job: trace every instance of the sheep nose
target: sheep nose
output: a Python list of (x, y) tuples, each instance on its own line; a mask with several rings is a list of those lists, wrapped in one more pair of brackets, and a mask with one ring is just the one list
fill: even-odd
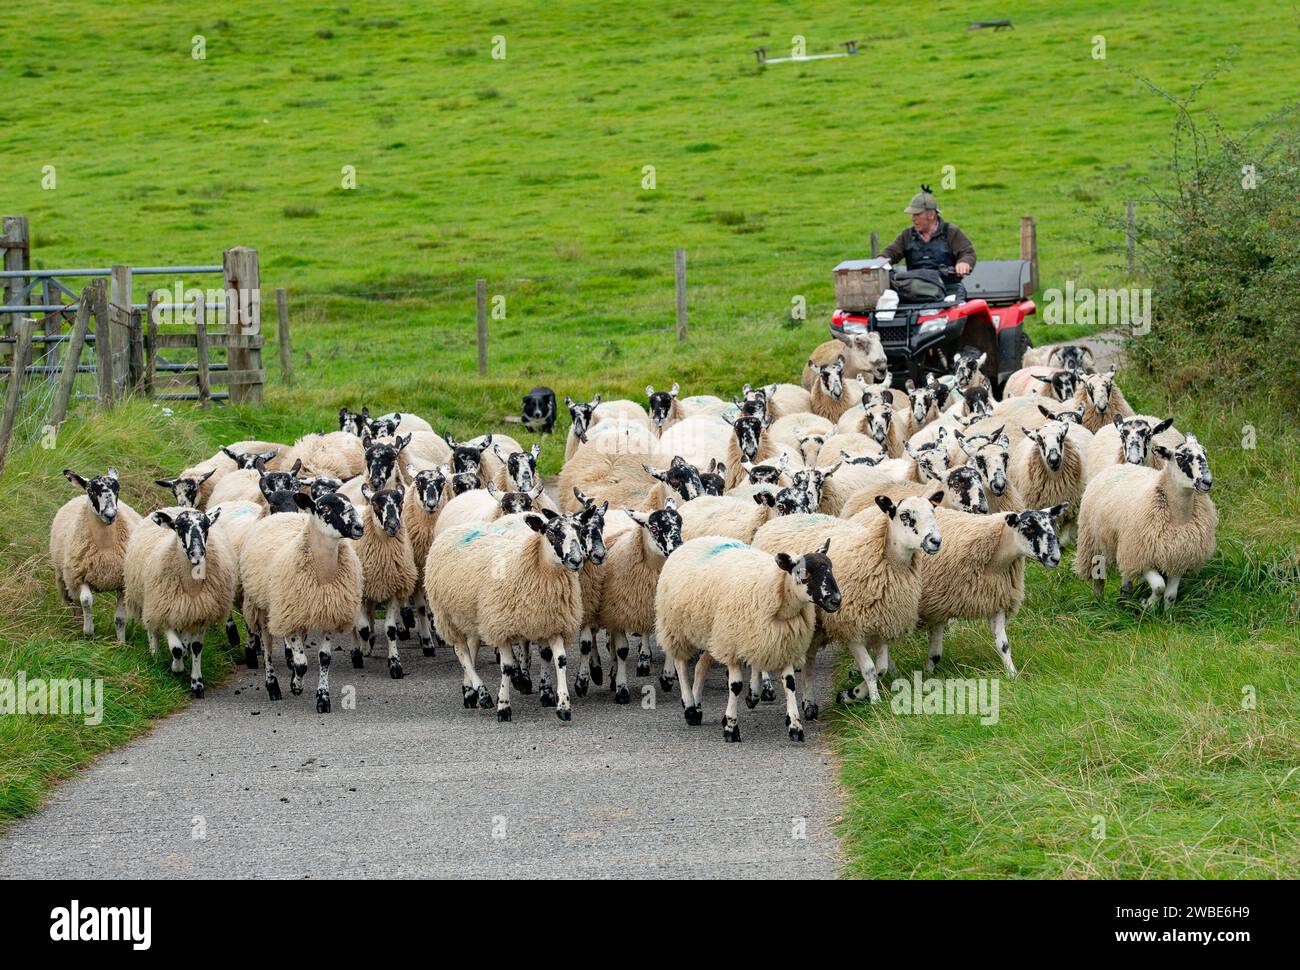
[(833, 594), (825, 598), (822, 609), (826, 612), (837, 612), (841, 605), (841, 598), (839, 594)]
[(924, 540), (923, 547), (927, 553), (932, 554), (938, 552), (941, 546), (941, 538), (934, 536), (929, 536)]
[(1059, 565), (1061, 558), (1059, 550), (1051, 553), (1043, 560), (1044, 564), (1050, 568), (1054, 568)]

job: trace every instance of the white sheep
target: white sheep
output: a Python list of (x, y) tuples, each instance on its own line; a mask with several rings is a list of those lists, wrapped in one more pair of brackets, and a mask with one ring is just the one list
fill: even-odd
[(370, 421), (370, 433), (376, 437), (394, 435), (399, 428), (404, 432), (422, 431), (428, 433), (434, 432), (429, 422), (415, 414), (407, 412), (391, 412)]
[(768, 435), (774, 444), (783, 445), (799, 454), (804, 464), (811, 464), (816, 459), (816, 447), (810, 454), (805, 444), (812, 436), (828, 436), (834, 432), (834, 423), (810, 412), (809, 413), (789, 414), (774, 420), (768, 430)]
[(653, 384), (646, 387), (650, 425), (653, 432), (660, 437), (668, 430), (687, 418), (698, 415), (719, 417), (725, 414), (734, 415), (740, 409), (714, 395), (697, 395), (679, 399), (680, 386), (675, 382), (669, 391), (655, 391)]
[(817, 366), (833, 363), (838, 359), (844, 359), (843, 378), (851, 378), (863, 375), (877, 381), (884, 381), (888, 376), (888, 363), (878, 334), (874, 332), (849, 335), (822, 343), (812, 351), (802, 373), (801, 382), (803, 387), (810, 392), (817, 379)]
[(704, 535), (724, 535), (750, 544), (756, 531), (777, 515), (775, 490), (757, 491), (748, 498), (733, 495), (717, 496), (703, 496), (678, 506), (682, 521), (682, 536), (685, 541)]
[(602, 402), (599, 392), (590, 402), (574, 402), (570, 396), (564, 399), (571, 418), (571, 424), (566, 441), (565, 460), (570, 460), (581, 444), (586, 444), (589, 432), (604, 421), (616, 420), (639, 425), (651, 431), (651, 419), (642, 406), (636, 402), (625, 399)]
[(320, 670), (315, 707), (320, 714), (330, 712), (329, 677), (334, 637), (352, 633), (362, 599), (363, 570), (355, 547), (344, 539), (358, 540), (362, 534), (362, 522), (354, 506), (340, 493), (328, 493), (316, 499), (298, 492), (294, 501), (303, 514), (274, 514), (258, 521), (248, 539), (240, 558), (240, 580), (244, 588), (245, 622), (261, 636), (265, 667), (265, 683), (269, 701), (282, 697), (273, 664), (273, 637), (282, 637), (292, 661), (291, 693), (301, 695), (307, 667), (305, 642), (310, 632), (320, 631), (319, 658)]
[(247, 456), (256, 456), (260, 454), (264, 459), (268, 470), (280, 470), (293, 462), (284, 463), (291, 449), (285, 445), (266, 441), (246, 440), (232, 443), (220, 449), (211, 457), (182, 471), (178, 479), (204, 479), (191, 507), (206, 508), (212, 490), (222, 477), (242, 466), (227, 453)]
[(833, 422), (838, 421), (844, 412), (861, 401), (863, 385), (856, 381), (846, 382), (843, 377), (844, 367), (843, 357), (834, 362), (816, 367), (817, 379), (811, 388), (812, 404), (811, 410), (815, 414)]
[(1063, 402), (1068, 401), (1073, 398), (1080, 384), (1080, 374), (1069, 369), (1034, 366), (1024, 367), (1010, 375), (1004, 385), (1003, 400), (1028, 396), (1044, 396)]
[(135, 528), (127, 547), (124, 567), (125, 593), (129, 617), (139, 622), (147, 632), (151, 654), (157, 653), (157, 634), (164, 633), (171, 652), (173, 673), (183, 673), (183, 658), (188, 648), (191, 658), (190, 691), (196, 700), (204, 696), (201, 658), (204, 634), (209, 627), (227, 622), (234, 606), (239, 567), (237, 553), (215, 527), (222, 515), (220, 508), (209, 513), (188, 507), (157, 510)]
[[(656, 636), (665, 654), (665, 668), (671, 663), (679, 680), (684, 712), (688, 725), (702, 724), (700, 692), (711, 659), (727, 666), (729, 691), (723, 734), (727, 742), (741, 741), (736, 707), (743, 687), (742, 669), (745, 664), (757, 671), (780, 671), (786, 692), (786, 722), (791, 740), (804, 741), (795, 681), (795, 666), (806, 658), (816, 625), (815, 607), (833, 613), (842, 603), (826, 545), (795, 557), (782, 552), (773, 555), (725, 536), (703, 536), (680, 546), (663, 566), (655, 596)], [(694, 687), (688, 682), (686, 664), (697, 651), (701, 654), (696, 666)]]
[(93, 604), (95, 593), (114, 592), (118, 594), (114, 620), (117, 642), (125, 643), (126, 605), (122, 591), (125, 552), (131, 533), (141, 520), (135, 510), (119, 500), (120, 482), (117, 469), (110, 467), (104, 475), (87, 479), (66, 468), (63, 472), (65, 479), (85, 493), (63, 504), (52, 521), (50, 532), (50, 554), (59, 595), (64, 602), (81, 605), (84, 636), (94, 636)]
[(664, 470), (649, 464), (657, 460), (652, 454), (610, 454), (593, 451), (584, 448), (565, 464), (560, 473), (558, 488), (561, 509), (566, 512), (578, 511), (582, 505), (573, 497), (575, 489), (600, 501), (609, 501), (612, 506), (647, 510), (662, 507), (666, 498), (675, 491), (685, 501), (702, 495), (704, 490), (698, 469), (678, 457), (674, 458)]
[[(761, 388), (765, 413), (769, 423), (773, 423), (783, 417), (811, 413), (811, 395), (809, 391), (798, 385), (787, 383), (774, 383)], [(750, 385), (745, 385), (747, 391)]]
[(663, 432), (656, 447), (656, 453), (665, 459), (672, 456), (679, 456), (697, 468), (707, 468), (711, 460), (717, 460), (738, 467), (739, 457), (734, 462), (729, 460), (734, 434), (733, 425), (717, 414), (696, 414), (688, 417), (676, 423)]
[(1086, 473), (1089, 481), (1106, 468), (1119, 464), (1128, 464), (1156, 467), (1157, 460), (1151, 449), (1154, 442), (1170, 447), (1176, 446), (1183, 438), (1175, 429), (1170, 441), (1173, 418), (1163, 420), (1147, 415), (1133, 415), (1124, 419), (1117, 415), (1111, 424), (1105, 425), (1096, 432), (1085, 456)]
[(820, 515), (794, 515), (771, 522), (756, 534), (753, 545), (768, 552), (794, 554), (811, 543), (830, 542), (834, 548), (835, 573), (842, 599), (842, 608), (833, 614), (818, 610), (818, 631), (802, 664), (803, 716), (812, 721), (820, 713), (814, 699), (812, 673), (817, 650), (828, 642), (843, 647), (851, 653), (864, 681), (839, 697), (843, 702), (869, 696), (872, 703), (879, 701), (876, 671), (882, 676), (890, 668), (889, 645), (906, 637), (916, 627), (921, 593), (921, 553), (934, 554), (940, 549), (942, 537), (933, 511), (943, 495), (908, 497), (897, 504), (883, 495), (872, 499), (878, 511), (873, 518), (851, 521)]
[(1012, 451), (1008, 471), (1008, 479), (1028, 508), (1064, 505), (1067, 511), (1058, 519), (1058, 537), (1061, 545), (1069, 545), (1072, 525), (1087, 483), (1084, 454), (1069, 437), (1069, 429), (1075, 426), (1063, 421), (1052, 421), (1037, 429), (1023, 429), (1026, 436)]
[(310, 434), (298, 439), (282, 460), (289, 465), (301, 460), (301, 468), (313, 475), (329, 475), (344, 480), (360, 475), (365, 471), (365, 455), (362, 440), (355, 435), (347, 432), (333, 432), (322, 434)]
[(1088, 484), (1079, 514), (1079, 531), (1074, 570), (1080, 578), (1092, 580), (1095, 595), (1103, 593), (1106, 574), (1113, 564), (1122, 578), (1121, 596), (1139, 579), (1145, 578), (1151, 590), (1146, 606), (1153, 607), (1162, 597), (1164, 610), (1170, 610), (1175, 602), (1182, 577), (1206, 565), (1216, 546), (1217, 510), (1208, 495), (1213, 483), (1205, 450), (1193, 435), (1187, 435), (1183, 442), (1172, 449), (1157, 443), (1152, 450), (1166, 463), (1160, 470), (1129, 464), (1109, 466)]
[(447, 464), (432, 468), (419, 469), (412, 463), (404, 466), (408, 484), (402, 515), (402, 520), (411, 543), (413, 556), (417, 571), (417, 585), (412, 601), (417, 636), (424, 656), (435, 656), (440, 637), (432, 627), (429, 610), (424, 591), (424, 568), (429, 549), (435, 536), (436, 526), (445, 502), (451, 499), (450, 468)]
[(355, 642), (351, 655), (353, 668), (363, 667), (363, 656), (372, 655), (377, 636), (374, 616), (376, 605), (385, 606), (385, 633), (388, 647), (387, 658), (390, 678), (401, 679), (404, 673), (397, 644), (398, 638), (407, 639), (409, 628), (399, 623), (401, 608), (410, 602), (415, 594), (418, 575), (413, 548), (402, 517), (406, 495), (406, 487), (399, 484), (394, 488), (375, 490), (367, 482), (362, 489), (364, 505), (358, 510), (363, 532), (355, 547), (361, 563), (363, 580), (361, 602), (355, 620)]

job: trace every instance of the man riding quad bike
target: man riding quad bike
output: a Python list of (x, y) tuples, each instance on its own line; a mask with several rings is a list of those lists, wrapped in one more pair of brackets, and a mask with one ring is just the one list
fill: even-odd
[(909, 378), (921, 386), (931, 372), (938, 377), (951, 372), (957, 356), (985, 357), (981, 369), (999, 395), (1005, 379), (1019, 369), (1029, 342), (1023, 330), (1023, 319), (1036, 311), (1029, 298), (1030, 272), (1028, 260), (991, 261), (977, 265), (975, 250), (965, 232), (942, 219), (935, 197), (925, 185), (904, 210), (913, 220), (880, 255), (893, 266), (905, 261), (907, 270), (891, 269), (890, 286), (874, 307), (839, 307), (832, 318), (831, 331), (837, 336), (877, 331), (888, 360), (892, 385), (901, 389)]

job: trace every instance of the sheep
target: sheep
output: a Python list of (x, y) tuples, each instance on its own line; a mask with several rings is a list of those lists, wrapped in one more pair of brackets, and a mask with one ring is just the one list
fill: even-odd
[[(665, 671), (671, 663), (679, 680), (685, 719), (690, 726), (702, 723), (700, 696), (705, 672), (713, 659), (727, 666), (729, 693), (723, 729), (725, 742), (741, 741), (736, 708), (743, 687), (742, 666), (747, 664), (755, 671), (780, 671), (785, 688), (787, 729), (791, 741), (805, 740), (795, 686), (795, 666), (807, 656), (816, 625), (816, 607), (831, 614), (841, 607), (841, 596), (828, 555), (828, 543), (796, 557), (783, 552), (774, 555), (724, 536), (703, 536), (682, 544), (664, 564), (655, 595), (655, 634), (665, 654)], [(696, 665), (694, 686), (688, 683), (686, 663), (697, 651), (701, 653)]]
[(787, 416), (809, 413), (811, 409), (811, 393), (801, 386), (788, 383), (776, 383), (764, 387), (766, 415), (770, 423)]
[(589, 431), (605, 420), (619, 420), (637, 424), (651, 430), (651, 419), (643, 407), (634, 401), (623, 399), (602, 403), (599, 392), (589, 403), (575, 402), (566, 395), (565, 402), (571, 416), (571, 426), (566, 440), (565, 457), (566, 462), (571, 458), (581, 444), (586, 444)]
[(1081, 380), (1081, 388), (1076, 394), (1076, 399), (1085, 405), (1082, 423), (1085, 428), (1094, 434), (1104, 426), (1112, 421), (1114, 416), (1127, 417), (1134, 415), (1134, 411), (1115, 382), (1116, 367), (1112, 365), (1107, 371), (1101, 374), (1092, 374), (1084, 375)]
[(405, 432), (421, 431), (432, 434), (433, 429), (429, 422), (415, 414), (403, 412), (391, 412), (370, 421), (369, 428), (370, 434), (375, 437), (382, 437), (395, 435), (399, 427)]
[(680, 456), (697, 468), (707, 467), (710, 460), (715, 459), (738, 467), (739, 456), (728, 457), (732, 452), (732, 444), (735, 434), (732, 424), (721, 416), (710, 414), (700, 414), (685, 418), (663, 432), (656, 447), (656, 453), (666, 456)]
[(987, 353), (982, 352), (977, 354), (963, 350), (954, 361), (952, 373), (954, 391), (963, 392), (974, 387), (985, 386), (990, 386), (990, 380), (983, 370), (987, 360)]
[(362, 599), (363, 579), (360, 559), (353, 545), (342, 540), (357, 540), (364, 534), (361, 519), (352, 503), (339, 493), (329, 493), (316, 500), (300, 492), (294, 499), (302, 515), (270, 515), (256, 523), (240, 557), (239, 574), (244, 591), (245, 620), (261, 637), (268, 700), (279, 701), (282, 694), (273, 668), (273, 637), (284, 637), (286, 653), (292, 656), (291, 693), (302, 694), (307, 665), (304, 643), (310, 631), (320, 631), (319, 675), (316, 699), (317, 713), (330, 713), (329, 678), (334, 636), (352, 633)]
[(1158, 441), (1166, 446), (1177, 445), (1178, 441), (1160, 440), (1157, 436), (1163, 435), (1172, 428), (1173, 418), (1163, 420), (1145, 415), (1135, 415), (1125, 418), (1116, 415), (1112, 423), (1100, 428), (1096, 433), (1085, 456), (1086, 475), (1089, 481), (1106, 468), (1119, 464), (1127, 464), (1155, 467), (1156, 460), (1151, 450), (1153, 442)]
[(1092, 351), (1085, 346), (1076, 344), (1054, 344), (1029, 349), (1023, 354), (1022, 366), (1058, 367), (1085, 373), (1094, 361)]
[(682, 537), (687, 540), (704, 535), (725, 535), (749, 544), (758, 528), (777, 516), (775, 491), (759, 491), (748, 499), (729, 495), (720, 497), (704, 496), (683, 504), (679, 508), (682, 519)]
[(816, 456), (815, 449), (810, 456), (805, 444), (811, 436), (829, 436), (834, 430), (834, 423), (813, 413), (788, 414), (774, 420), (768, 430), (769, 437), (775, 445), (783, 445), (797, 452), (805, 464), (811, 464)]
[(648, 454), (605, 454), (584, 449), (564, 465), (559, 477), (560, 507), (565, 512), (577, 511), (581, 507), (572, 497), (575, 488), (599, 501), (606, 500), (616, 507), (628, 506), (643, 510), (661, 507), (671, 485), (663, 479), (671, 479), (672, 487), (685, 501), (703, 494), (703, 486), (698, 470), (679, 458), (674, 458), (666, 471), (661, 471), (648, 464), (655, 457)]
[(651, 454), (658, 448), (658, 437), (642, 423), (620, 418), (611, 418), (602, 421), (588, 431), (584, 441), (580, 443), (577, 450), (594, 450), (609, 454)]
[[(603, 672), (597, 640), (598, 618), (605, 575), (603, 564), (607, 555), (605, 540), (605, 525), (609, 502), (598, 503), (578, 491), (575, 496), (583, 506), (577, 515), (580, 537), (583, 543), (584, 561), (579, 571), (579, 584), (582, 606), (582, 614), (579, 626), (580, 667), (574, 681), (574, 692), (580, 697), (585, 697), (592, 681), (599, 687), (603, 681)], [(532, 690), (529, 682), (526, 691)]]
[(1024, 599), (1024, 560), (1030, 555), (1049, 569), (1060, 564), (1060, 545), (1051, 521), (1066, 512), (1063, 505), (1045, 509), (1030, 509), (993, 515), (980, 515), (945, 509), (937, 510), (936, 517), (943, 539), (941, 551), (923, 561), (919, 621), (929, 632), (929, 649), (924, 670), (931, 673), (942, 658), (942, 643), (947, 624), (954, 619), (983, 619), (988, 622), (995, 646), (1009, 677), (1017, 676), (1005, 628), (1006, 620), (1014, 616)]
[(374, 490), (389, 488), (400, 481), (400, 469), (403, 453), (410, 443), (410, 434), (389, 439), (373, 438), (367, 431), (361, 440), (364, 458), (364, 468), (361, 474), (345, 483), (338, 491), (356, 506), (364, 502), (363, 489), (367, 486)]
[(848, 378), (864, 375), (878, 382), (888, 379), (888, 363), (878, 333), (872, 332), (863, 334), (849, 335), (822, 343), (812, 351), (802, 373), (801, 381), (803, 388), (811, 392), (814, 384), (817, 380), (817, 368), (840, 359), (844, 359), (843, 377)]
[(942, 385), (938, 384), (931, 373), (926, 384), (918, 388), (909, 377), (905, 385), (908, 398), (907, 416), (909, 420), (904, 433), (909, 437), (926, 425), (939, 419), (941, 411), (940, 399)]
[(468, 491), (453, 497), (443, 508), (434, 526), (433, 532), (435, 537), (443, 531), (466, 524), (492, 522), (501, 517), (537, 509), (537, 504), (543, 493), (543, 484), (539, 481), (531, 492), (517, 491), (500, 492), (490, 483), (486, 488)]
[(423, 654), (429, 657), (436, 656), (436, 648), (442, 640), (431, 625), (429, 609), (424, 593), (424, 570), (429, 548), (432, 544), (444, 500), (449, 498), (451, 473), (448, 465), (419, 470), (411, 463), (406, 468), (406, 477), (409, 482), (402, 512), (402, 520), (411, 543), (413, 556), (417, 571), (417, 586), (411, 604), (414, 610), (414, 623), (406, 622), (407, 627), (414, 625)]
[(629, 509), (623, 510), (637, 528), (627, 530), (607, 539), (600, 604), (596, 616), (596, 624), (607, 631), (616, 669), (610, 683), (616, 704), (625, 704), (631, 701), (627, 678), (628, 632), (641, 633), (636, 676), (649, 676), (651, 660), (649, 638), (655, 627), (655, 590), (665, 562), (683, 542), (683, 516), (674, 500), (670, 498), (664, 508), (645, 514)]
[(719, 398), (711, 395), (700, 395), (684, 398), (678, 398), (680, 387), (675, 381), (670, 390), (656, 392), (652, 384), (646, 386), (651, 431), (660, 438), (665, 432), (687, 418), (698, 415), (720, 416), (738, 409)]
[(239, 568), (238, 555), (215, 526), (223, 514), (220, 507), (210, 513), (190, 508), (156, 511), (134, 529), (127, 546), (124, 565), (124, 592), (129, 616), (147, 631), (151, 654), (157, 654), (157, 634), (163, 631), (171, 651), (173, 673), (182, 673), (187, 647), (191, 657), (190, 690), (193, 699), (204, 697), (201, 656), (205, 631), (211, 626), (226, 623), (234, 606)]
[[(404, 436), (407, 441), (406, 447), (402, 449), (404, 461), (419, 470), (452, 464), (452, 449), (443, 437), (435, 432), (418, 430), (407, 432)], [(385, 436), (383, 440), (390, 445), (395, 444), (396, 436)], [(407, 479), (404, 484), (410, 485), (411, 481)]]
[(1063, 504), (1067, 509), (1059, 524), (1058, 535), (1061, 546), (1069, 544), (1071, 527), (1087, 482), (1084, 454), (1069, 437), (1070, 424), (1062, 421), (1052, 421), (1035, 430), (1023, 429), (1026, 437), (1013, 449), (1008, 469), (1008, 478), (1028, 508), (1036, 508)]
[(310, 434), (298, 439), (288, 452), (284, 460), (289, 464), (301, 460), (301, 467), (311, 474), (333, 476), (345, 480), (361, 474), (365, 471), (365, 454), (361, 438), (349, 432), (342, 431), (323, 434)]
[(540, 445), (534, 443), (528, 451), (504, 449), (495, 441), (490, 451), (499, 464), (493, 470), (491, 482), (497, 489), (524, 492), (528, 492), (541, 481), (537, 474), (537, 462), (541, 449)]
[(255, 503), (263, 509), (268, 508), (267, 495), (279, 490), (297, 491), (301, 483), (297, 473), (301, 470), (301, 462), (298, 458), (287, 471), (267, 472), (264, 460), (259, 455), (253, 468), (241, 468), (224, 476), (212, 491), (205, 506), (209, 511), (225, 503), (237, 501)]
[(728, 442), (725, 458), (722, 464), (726, 470), (724, 480), (726, 490), (742, 483), (745, 476), (744, 463), (759, 464), (779, 459), (788, 454), (787, 461), (798, 456), (785, 450), (785, 446), (774, 443), (768, 432), (771, 422), (760, 416), (742, 415), (733, 419), (723, 418), (732, 428), (734, 433)]
[(829, 364), (817, 366), (818, 377), (811, 390), (812, 400), (812, 412), (833, 422), (838, 420), (843, 413), (861, 400), (861, 384), (848, 385), (843, 381), (844, 362), (841, 358)]
[(510, 686), (516, 674), (514, 650), (523, 640), (543, 642), (542, 659), (554, 659), (558, 692), (555, 712), (561, 721), (572, 720), (566, 674), (566, 645), (578, 630), (583, 612), (578, 574), (585, 557), (578, 525), (572, 514), (548, 518), (543, 514), (528, 512), (521, 519), (530, 531), (525, 539), (471, 524), (440, 533), (430, 548), (425, 577), (426, 594), (438, 628), (455, 650), (464, 674), (463, 695), (465, 707), (492, 707), (492, 700), (473, 666), (481, 642), (496, 645), (502, 675), (496, 709), (498, 721), (511, 721)]
[(502, 489), (509, 488), (504, 456), (517, 453), (526, 454), (523, 450), (522, 445), (510, 436), (496, 433), (488, 435), (481, 435), (462, 442), (462, 447), (475, 448), (485, 443), (489, 446), (479, 452), (479, 472), (484, 485), (491, 483)]
[(388, 666), (391, 679), (401, 679), (404, 673), (397, 644), (398, 638), (406, 639), (410, 627), (399, 627), (400, 610), (414, 597), (418, 575), (412, 544), (402, 521), (406, 490), (403, 485), (376, 490), (366, 483), (362, 487), (364, 505), (359, 511), (363, 534), (355, 545), (362, 569), (362, 593), (360, 605), (355, 617), (355, 640), (351, 656), (353, 668), (361, 668), (364, 664), (363, 656), (372, 655), (376, 639), (375, 606), (385, 605), (385, 630), (388, 646)]
[(987, 514), (989, 509), (987, 495), (976, 468), (971, 465), (963, 465), (950, 469), (942, 475), (935, 475), (930, 482), (877, 480), (856, 492), (844, 505), (839, 514), (840, 518), (857, 519), (865, 512), (874, 510), (876, 496), (884, 495), (897, 503), (907, 498), (930, 493), (937, 487), (943, 487), (943, 503), (945, 507), (977, 514)]
[(1173, 607), (1182, 577), (1206, 565), (1216, 547), (1217, 509), (1207, 493), (1212, 489), (1212, 477), (1204, 447), (1190, 434), (1173, 449), (1158, 443), (1152, 449), (1165, 463), (1161, 470), (1128, 464), (1109, 466), (1090, 482), (1084, 494), (1078, 521), (1079, 530), (1074, 570), (1081, 579), (1092, 579), (1095, 596), (1103, 595), (1106, 574), (1113, 563), (1122, 578), (1120, 596), (1126, 594), (1134, 581), (1145, 578), (1152, 592), (1145, 603), (1149, 609), (1162, 599), (1165, 612)]
[(198, 475), (188, 475), (183, 474), (171, 479), (157, 479), (154, 484), (173, 493), (176, 507), (185, 508), (198, 508), (207, 504), (207, 496), (211, 494), (211, 488), (207, 489), (201, 504), (200, 495), (204, 493), (204, 485), (215, 473), (216, 469), (210, 469)]
[[(966, 430), (966, 436), (979, 436), (997, 433), (1006, 435), (1012, 448), (1023, 440), (1027, 430), (1038, 429), (1052, 421), (1064, 421), (1076, 428), (1076, 433), (1071, 436), (1077, 447), (1083, 448), (1092, 438), (1088, 432), (1086, 440), (1080, 434), (1087, 431), (1081, 423), (1085, 408), (1082, 402), (1055, 402), (1037, 395), (1012, 399), (999, 405), (994, 414), (973, 423)], [(955, 444), (949, 451), (956, 450)]]
[[(287, 490), (277, 490), (268, 494), (266, 507), (251, 501), (230, 501), (207, 509), (209, 516), (219, 512), (220, 520), (214, 527), (230, 547), (236, 575), (235, 606), (242, 609), (242, 588), (238, 582), (238, 559), (256, 523), (265, 515), (273, 511), (287, 511), (298, 512), (292, 496), (297, 493)], [(244, 649), (244, 662), (248, 669), (256, 670), (260, 653), (260, 640), (254, 631), (249, 630), (249, 637)], [(232, 611), (225, 620), (225, 630), (230, 647), (237, 652), (240, 646), (240, 635)], [(271, 504), (273, 498), (280, 508)]]
[(836, 429), (838, 433), (854, 433), (868, 435), (893, 459), (903, 455), (905, 442), (909, 439), (911, 432), (911, 422), (907, 410), (896, 410), (892, 403), (864, 395), (861, 406), (849, 409), (837, 420)]
[(140, 516), (129, 505), (119, 500), (120, 480), (116, 468), (109, 467), (105, 475), (87, 479), (69, 469), (63, 469), (64, 478), (85, 493), (63, 504), (52, 521), (50, 532), (50, 555), (60, 598), (68, 604), (80, 603), (84, 636), (94, 636), (93, 603), (95, 593), (117, 592), (117, 602), (114, 619), (117, 643), (125, 643), (126, 605), (123, 593), (123, 571), (126, 547), (132, 532), (140, 522)]
[[(898, 484), (909, 480), (911, 472), (910, 462), (870, 455), (852, 456), (841, 450), (839, 459), (834, 466), (820, 466), (825, 472), (824, 483), (819, 500), (812, 508), (831, 516), (838, 516), (850, 501), (863, 490), (887, 483)], [(823, 449), (822, 459), (828, 458), (827, 451)]]
[(1019, 511), (1026, 507), (1024, 500), (1007, 474), (1010, 457), (1010, 440), (1001, 427), (987, 434), (977, 435), (963, 435), (960, 431), (955, 433), (955, 441), (970, 463), (976, 468), (987, 497), (989, 512)]
[(1022, 368), (1011, 375), (1004, 384), (1003, 399), (1030, 396), (1049, 396), (1058, 401), (1064, 402), (1070, 400), (1078, 390), (1080, 374), (1068, 369), (1029, 366)]
[(910, 476), (913, 481), (923, 482), (944, 474), (953, 466), (945, 438), (931, 444), (914, 447), (910, 440), (904, 444), (904, 452), (911, 461)]
[(269, 470), (280, 470), (293, 462), (285, 462), (290, 450), (286, 445), (263, 441), (246, 440), (232, 443), (219, 450), (211, 457), (181, 472), (177, 478), (205, 478), (192, 507), (206, 508), (212, 490), (224, 475), (241, 467), (241, 463), (231, 458), (226, 450), (245, 457), (244, 461), (251, 461), (253, 456), (262, 455)]
[[(896, 503), (885, 495), (873, 496), (874, 518), (849, 521), (818, 515), (798, 515), (774, 521), (757, 532), (753, 545), (770, 553), (793, 553), (817, 541), (831, 542), (835, 548), (836, 576), (844, 604), (837, 613), (817, 613), (818, 628), (802, 664), (803, 717), (814, 721), (820, 713), (813, 694), (812, 671), (818, 649), (829, 642), (848, 649), (864, 681), (838, 696), (841, 703), (869, 696), (871, 704), (879, 701), (877, 678), (892, 668), (889, 658), (889, 645), (905, 638), (916, 627), (921, 591), (922, 554), (933, 555), (940, 550), (942, 537), (934, 511), (944, 497), (940, 491), (927, 496), (911, 496)], [(747, 703), (753, 706), (752, 688)]]

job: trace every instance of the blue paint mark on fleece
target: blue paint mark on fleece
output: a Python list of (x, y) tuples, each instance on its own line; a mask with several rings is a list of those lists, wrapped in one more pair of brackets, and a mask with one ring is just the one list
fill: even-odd
[(460, 545), (466, 545), (471, 543), (484, 534), (481, 530), (475, 529), (464, 536), (460, 541)]
[(705, 558), (711, 558), (716, 556), (729, 549), (745, 548), (745, 544), (737, 541), (718, 543), (705, 553)]

